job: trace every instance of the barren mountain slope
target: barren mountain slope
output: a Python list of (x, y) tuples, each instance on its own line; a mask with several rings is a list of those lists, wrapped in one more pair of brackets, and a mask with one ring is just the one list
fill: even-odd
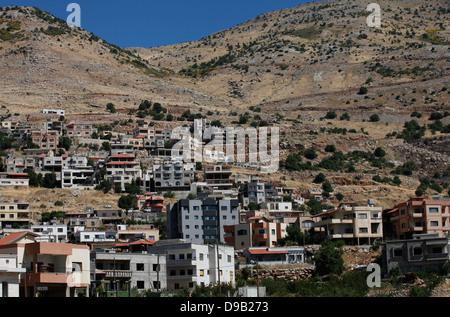
[(66, 23), (37, 8), (22, 7), (3, 8), (0, 12), (0, 87), (0, 104), (13, 113), (17, 112), (23, 114), (33, 113), (44, 108), (63, 108), (70, 114), (92, 111), (99, 112), (95, 106), (102, 108), (100, 112), (104, 112), (106, 103), (112, 102), (119, 108), (132, 109), (137, 104), (146, 99), (172, 104), (179, 103), (194, 107), (194, 102), (212, 99), (202, 94), (179, 86), (166, 77), (166, 70), (156, 67), (149, 67), (143, 60), (127, 51), (108, 43), (88, 32), (78, 28), (69, 28)]
[[(303, 110), (322, 110), (331, 108), (358, 112), (362, 109), (381, 109), (393, 113), (414, 109), (431, 111), (448, 106), (448, 93), (433, 95), (434, 102), (426, 102), (427, 92), (436, 91), (448, 84), (449, 59), (448, 2), (442, 0), (424, 1), (377, 1), (381, 9), (381, 29), (367, 26), (367, 2), (358, 0), (344, 0), (313, 3), (264, 14), (233, 28), (213, 34), (198, 41), (148, 49), (130, 48), (152, 64), (168, 68), (180, 74), (189, 75), (174, 79), (178, 83), (221, 98), (238, 107), (260, 106), (266, 111), (288, 111), (294, 115)], [(369, 94), (362, 96), (357, 94), (361, 86), (367, 86)]]

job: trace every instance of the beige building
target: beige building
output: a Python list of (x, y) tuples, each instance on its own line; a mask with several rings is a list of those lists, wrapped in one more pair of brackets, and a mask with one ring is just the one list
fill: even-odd
[(247, 219), (247, 223), (243, 223), (235, 225), (224, 226), (225, 235), (224, 239), (227, 244), (232, 246), (236, 249), (244, 249), (254, 247), (272, 247), (276, 245), (279, 239), (284, 238), (287, 234), (286, 230), (287, 224), (274, 222), (263, 216), (253, 217)]
[(27, 228), (32, 219), (31, 214), (30, 208), (30, 204), (25, 202), (15, 201), (11, 203), (7, 202), (0, 202), (0, 229), (3, 231), (10, 229)]
[(320, 213), (312, 217), (317, 218), (320, 219), (311, 226), (315, 228), (319, 228), (324, 231), (325, 235), (332, 239), (343, 239), (350, 244), (355, 243), (359, 245), (362, 244), (371, 244), (378, 239), (382, 239), (383, 235), (382, 222), (382, 208), (371, 205), (362, 206), (358, 206), (351, 202), (346, 203), (342, 203), (338, 208)]
[(27, 272), (20, 275), (20, 296), (27, 297), (77, 297), (81, 292), (89, 297), (90, 275), (90, 251), (88, 246), (63, 243), (38, 243), (33, 241), (29, 233), (27, 237), (25, 232), (20, 232), (8, 236), (0, 241), (0, 255), (4, 254), (15, 255), (17, 262), (17, 268), (25, 268)]
[(36, 131), (32, 131), (31, 134), (31, 138), (32, 142), (39, 146), (40, 149), (50, 149), (54, 150), (58, 148), (60, 134), (59, 131), (53, 130), (38, 130)]

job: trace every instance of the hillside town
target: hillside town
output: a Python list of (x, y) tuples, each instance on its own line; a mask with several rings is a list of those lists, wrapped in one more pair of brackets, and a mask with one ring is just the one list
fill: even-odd
[[(279, 266), (299, 270), (304, 278), (317, 273), (318, 254), (323, 241), (337, 241), (354, 250), (380, 250), (380, 257), (355, 263), (346, 270), (366, 269), (371, 262), (378, 262), (384, 275), (396, 270), (404, 274), (413, 271), (441, 270), (449, 260), (450, 197), (412, 197), (388, 208), (380, 207), (375, 200), (330, 202), (330, 193), (320, 186), (303, 191), (286, 185), (279, 181), (267, 181), (271, 174), (263, 173), (264, 167), (252, 162), (243, 163), (226, 156), (224, 148), (205, 151), (201, 162), (186, 157), (175, 144), (183, 140), (177, 129), (169, 130), (158, 127), (158, 123), (136, 125), (131, 135), (121, 133), (110, 127), (98, 125), (86, 121), (66, 120), (64, 110), (46, 108), (40, 113), (45, 117), (41, 126), (6, 118), (1, 123), (1, 151), (0, 190), (15, 189), (15, 199), (0, 202), (0, 297), (70, 297), (131, 296), (188, 294), (198, 288), (218, 286), (238, 288), (231, 296), (249, 296), (250, 290), (237, 281), (249, 269)], [(51, 195), (52, 206), (35, 207), (20, 194), (25, 188), (62, 189), (76, 195), (85, 191), (99, 196), (112, 191), (121, 198), (104, 205), (82, 206), (77, 210), (63, 211), (65, 202)], [(223, 131), (204, 118), (183, 124), (191, 131), (202, 130), (202, 139), (188, 139), (188, 150), (196, 142), (206, 145), (223, 138)], [(252, 172), (247, 175), (235, 172), (244, 165)], [(292, 238), (296, 232), (302, 237), (299, 242)], [(258, 141), (250, 138), (249, 143)]]

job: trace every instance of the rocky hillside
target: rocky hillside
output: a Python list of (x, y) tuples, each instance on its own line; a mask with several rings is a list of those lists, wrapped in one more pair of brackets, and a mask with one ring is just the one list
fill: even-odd
[[(448, 64), (450, 39), (448, 28), (449, 6), (445, 0), (421, 1), (377, 1), (381, 8), (381, 28), (367, 27), (367, 2), (358, 0), (342, 0), (311, 3), (279, 11), (264, 14), (230, 29), (213, 34), (198, 41), (148, 49), (136, 48), (130, 49), (153, 64), (170, 69), (182, 76), (175, 81), (183, 85), (193, 87), (206, 94), (213, 95), (237, 107), (247, 108), (251, 106), (260, 107), (266, 112), (280, 111), (293, 117), (306, 111), (324, 111), (331, 109), (356, 112), (359, 118), (368, 118), (367, 113), (376, 110), (396, 116), (399, 112), (432, 111), (448, 108), (448, 92), (440, 93), (441, 88), (448, 86), (449, 69)], [(358, 94), (362, 86), (368, 88), (366, 93)]]
[[(284, 10), (266, 13), (232, 28), (213, 34), (197, 41), (156, 48), (120, 48), (82, 29), (67, 27), (66, 23), (36, 8), (24, 7), (1, 8), (0, 16), (0, 116), (19, 114), (30, 120), (41, 108), (58, 107), (68, 111), (68, 118), (81, 117), (98, 122), (109, 120), (125, 123), (119, 127), (132, 128), (126, 123), (141, 119), (128, 111), (137, 108), (142, 100), (160, 102), (177, 119), (186, 109), (226, 125), (275, 125), (281, 128), (282, 165), (279, 171), (268, 176), (268, 181), (279, 181), (300, 191), (324, 185), (313, 181), (319, 173), (325, 173), (333, 188), (330, 202), (339, 203), (334, 196), (339, 192), (348, 200), (362, 202), (371, 197), (385, 208), (414, 195), (448, 194), (450, 178), (450, 131), (449, 76), (450, 40), (448, 23), (450, 11), (448, 0), (410, 0), (378, 1), (381, 9), (381, 28), (367, 26), (367, 3), (361, 0), (334, 1), (313, 2)], [(110, 101), (119, 110), (113, 116), (105, 107)], [(236, 169), (242, 174), (255, 172), (247, 169)], [(157, 125), (168, 125), (168, 121), (159, 121)], [(174, 119), (170, 124), (183, 124)]]
[(144, 60), (126, 50), (105, 41), (90, 32), (77, 28), (69, 28), (66, 22), (51, 15), (37, 8), (27, 7), (0, 7), (0, 84), (2, 88), (0, 91), (1, 115), (8, 113), (30, 114), (45, 108), (63, 108), (70, 114), (89, 113), (105, 113), (105, 105), (110, 102), (114, 103), (118, 109), (133, 109), (143, 100), (149, 99), (155, 101), (193, 106), (195, 101), (210, 98), (191, 89), (186, 89), (171, 82), (167, 70), (160, 67), (151, 66)]

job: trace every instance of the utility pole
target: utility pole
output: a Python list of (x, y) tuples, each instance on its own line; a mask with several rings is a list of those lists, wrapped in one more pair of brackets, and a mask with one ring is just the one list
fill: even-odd
[(257, 267), (256, 265), (257, 273), (257, 295), (258, 299), (260, 297), (259, 288), (259, 261), (257, 258)]
[(159, 263), (160, 254), (158, 251), (157, 260), (157, 286), (156, 284), (157, 288), (157, 292), (160, 292), (159, 279), (159, 270), (160, 272)]
[(218, 240), (216, 243), (217, 260), (218, 279), (219, 289), (219, 294), (221, 294), (221, 288), (220, 273), (219, 256), (219, 249)]

